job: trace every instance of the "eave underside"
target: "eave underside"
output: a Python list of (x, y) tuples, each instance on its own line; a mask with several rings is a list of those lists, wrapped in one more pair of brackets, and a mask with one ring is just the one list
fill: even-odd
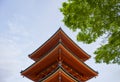
[(80, 80), (79, 80), (72, 75), (68, 72), (62, 67), (59, 67), (57, 68), (45, 77), (39, 80), (39, 82), (80, 82)]

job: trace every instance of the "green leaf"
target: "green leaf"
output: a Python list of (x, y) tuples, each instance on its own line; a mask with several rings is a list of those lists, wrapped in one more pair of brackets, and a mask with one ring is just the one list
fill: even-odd
[(87, 44), (89, 44), (96, 41), (99, 37), (105, 34), (106, 34), (110, 35), (104, 39), (108, 40), (108, 43), (103, 45), (96, 50), (95, 53), (96, 56), (95, 59), (97, 63), (106, 63), (108, 64), (112, 63), (116, 64), (120, 64), (120, 0), (68, 0), (67, 2), (63, 2), (62, 7), (61, 9), (60, 7), (60, 11), (63, 13), (64, 17), (63, 21), (66, 26), (70, 29), (74, 31), (78, 30), (79, 28), (79, 31), (77, 35), (77, 40)]

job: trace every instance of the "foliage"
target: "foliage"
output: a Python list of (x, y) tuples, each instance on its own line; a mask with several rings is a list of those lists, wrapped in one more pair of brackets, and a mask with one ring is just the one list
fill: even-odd
[(95, 58), (97, 63), (99, 63), (103, 62), (108, 64), (111, 63), (115, 63), (120, 64), (120, 0), (68, 0), (67, 2), (63, 2), (62, 8), (60, 9), (64, 16), (64, 17), (63, 21), (65, 25), (69, 28), (74, 31), (79, 30), (77, 37), (77, 41), (83, 41), (81, 42), (89, 44), (96, 41), (96, 39), (97, 39), (104, 34), (108, 35), (107, 36), (108, 43), (105, 44), (98, 48), (95, 52), (96, 56)]

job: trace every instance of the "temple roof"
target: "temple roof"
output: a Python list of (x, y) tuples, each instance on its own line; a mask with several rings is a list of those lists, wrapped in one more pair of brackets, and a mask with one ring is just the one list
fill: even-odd
[(26, 77), (30, 79), (35, 82), (85, 82), (90, 79), (98, 75), (99, 74), (83, 62), (90, 58), (90, 56), (86, 53), (70, 39), (64, 32), (61, 28), (51, 37), (51, 38), (47, 40), (44, 44), (31, 54), (28, 56), (36, 62), (23, 71), (21, 71), (21, 74)]
[(81, 60), (81, 59), (76, 56), (74, 55), (76, 54), (71, 53), (60, 41), (59, 44), (57, 44), (55, 48), (54, 48), (48, 53), (41, 57), (41, 58), (28, 68), (22, 72), (22, 76), (23, 75), (34, 81), (38, 81), (41, 77), (41, 79), (53, 71), (58, 67), (59, 61), (61, 61), (62, 65), (62, 67), (72, 75), (81, 81), (81, 80), (84, 81), (85, 81), (95, 76), (97, 76), (97, 72), (96, 72), (93, 70), (82, 61)]
[(35, 61), (37, 61), (43, 56), (53, 49), (55, 46), (59, 44), (59, 42), (60, 42), (73, 53), (83, 61), (85, 61), (90, 58), (90, 55), (89, 55), (83, 51), (80, 47), (75, 44), (74, 41), (69, 38), (61, 28), (51, 37), (51, 38), (47, 40), (44, 44), (31, 54), (28, 56)]

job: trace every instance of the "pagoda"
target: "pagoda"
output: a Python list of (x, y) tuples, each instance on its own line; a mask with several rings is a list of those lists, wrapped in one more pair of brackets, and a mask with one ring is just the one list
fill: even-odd
[(32, 64), (32, 65), (23, 71), (21, 71), (21, 75), (25, 76), (26, 77), (35, 82), (85, 82), (94, 77), (98, 75), (99, 74), (87, 65), (84, 62), (90, 58), (90, 57), (91, 56), (86, 53), (76, 44), (66, 35), (64, 31), (60, 28), (51, 38), (47, 40), (44, 44), (31, 54), (30, 53), (29, 57), (36, 62)]

